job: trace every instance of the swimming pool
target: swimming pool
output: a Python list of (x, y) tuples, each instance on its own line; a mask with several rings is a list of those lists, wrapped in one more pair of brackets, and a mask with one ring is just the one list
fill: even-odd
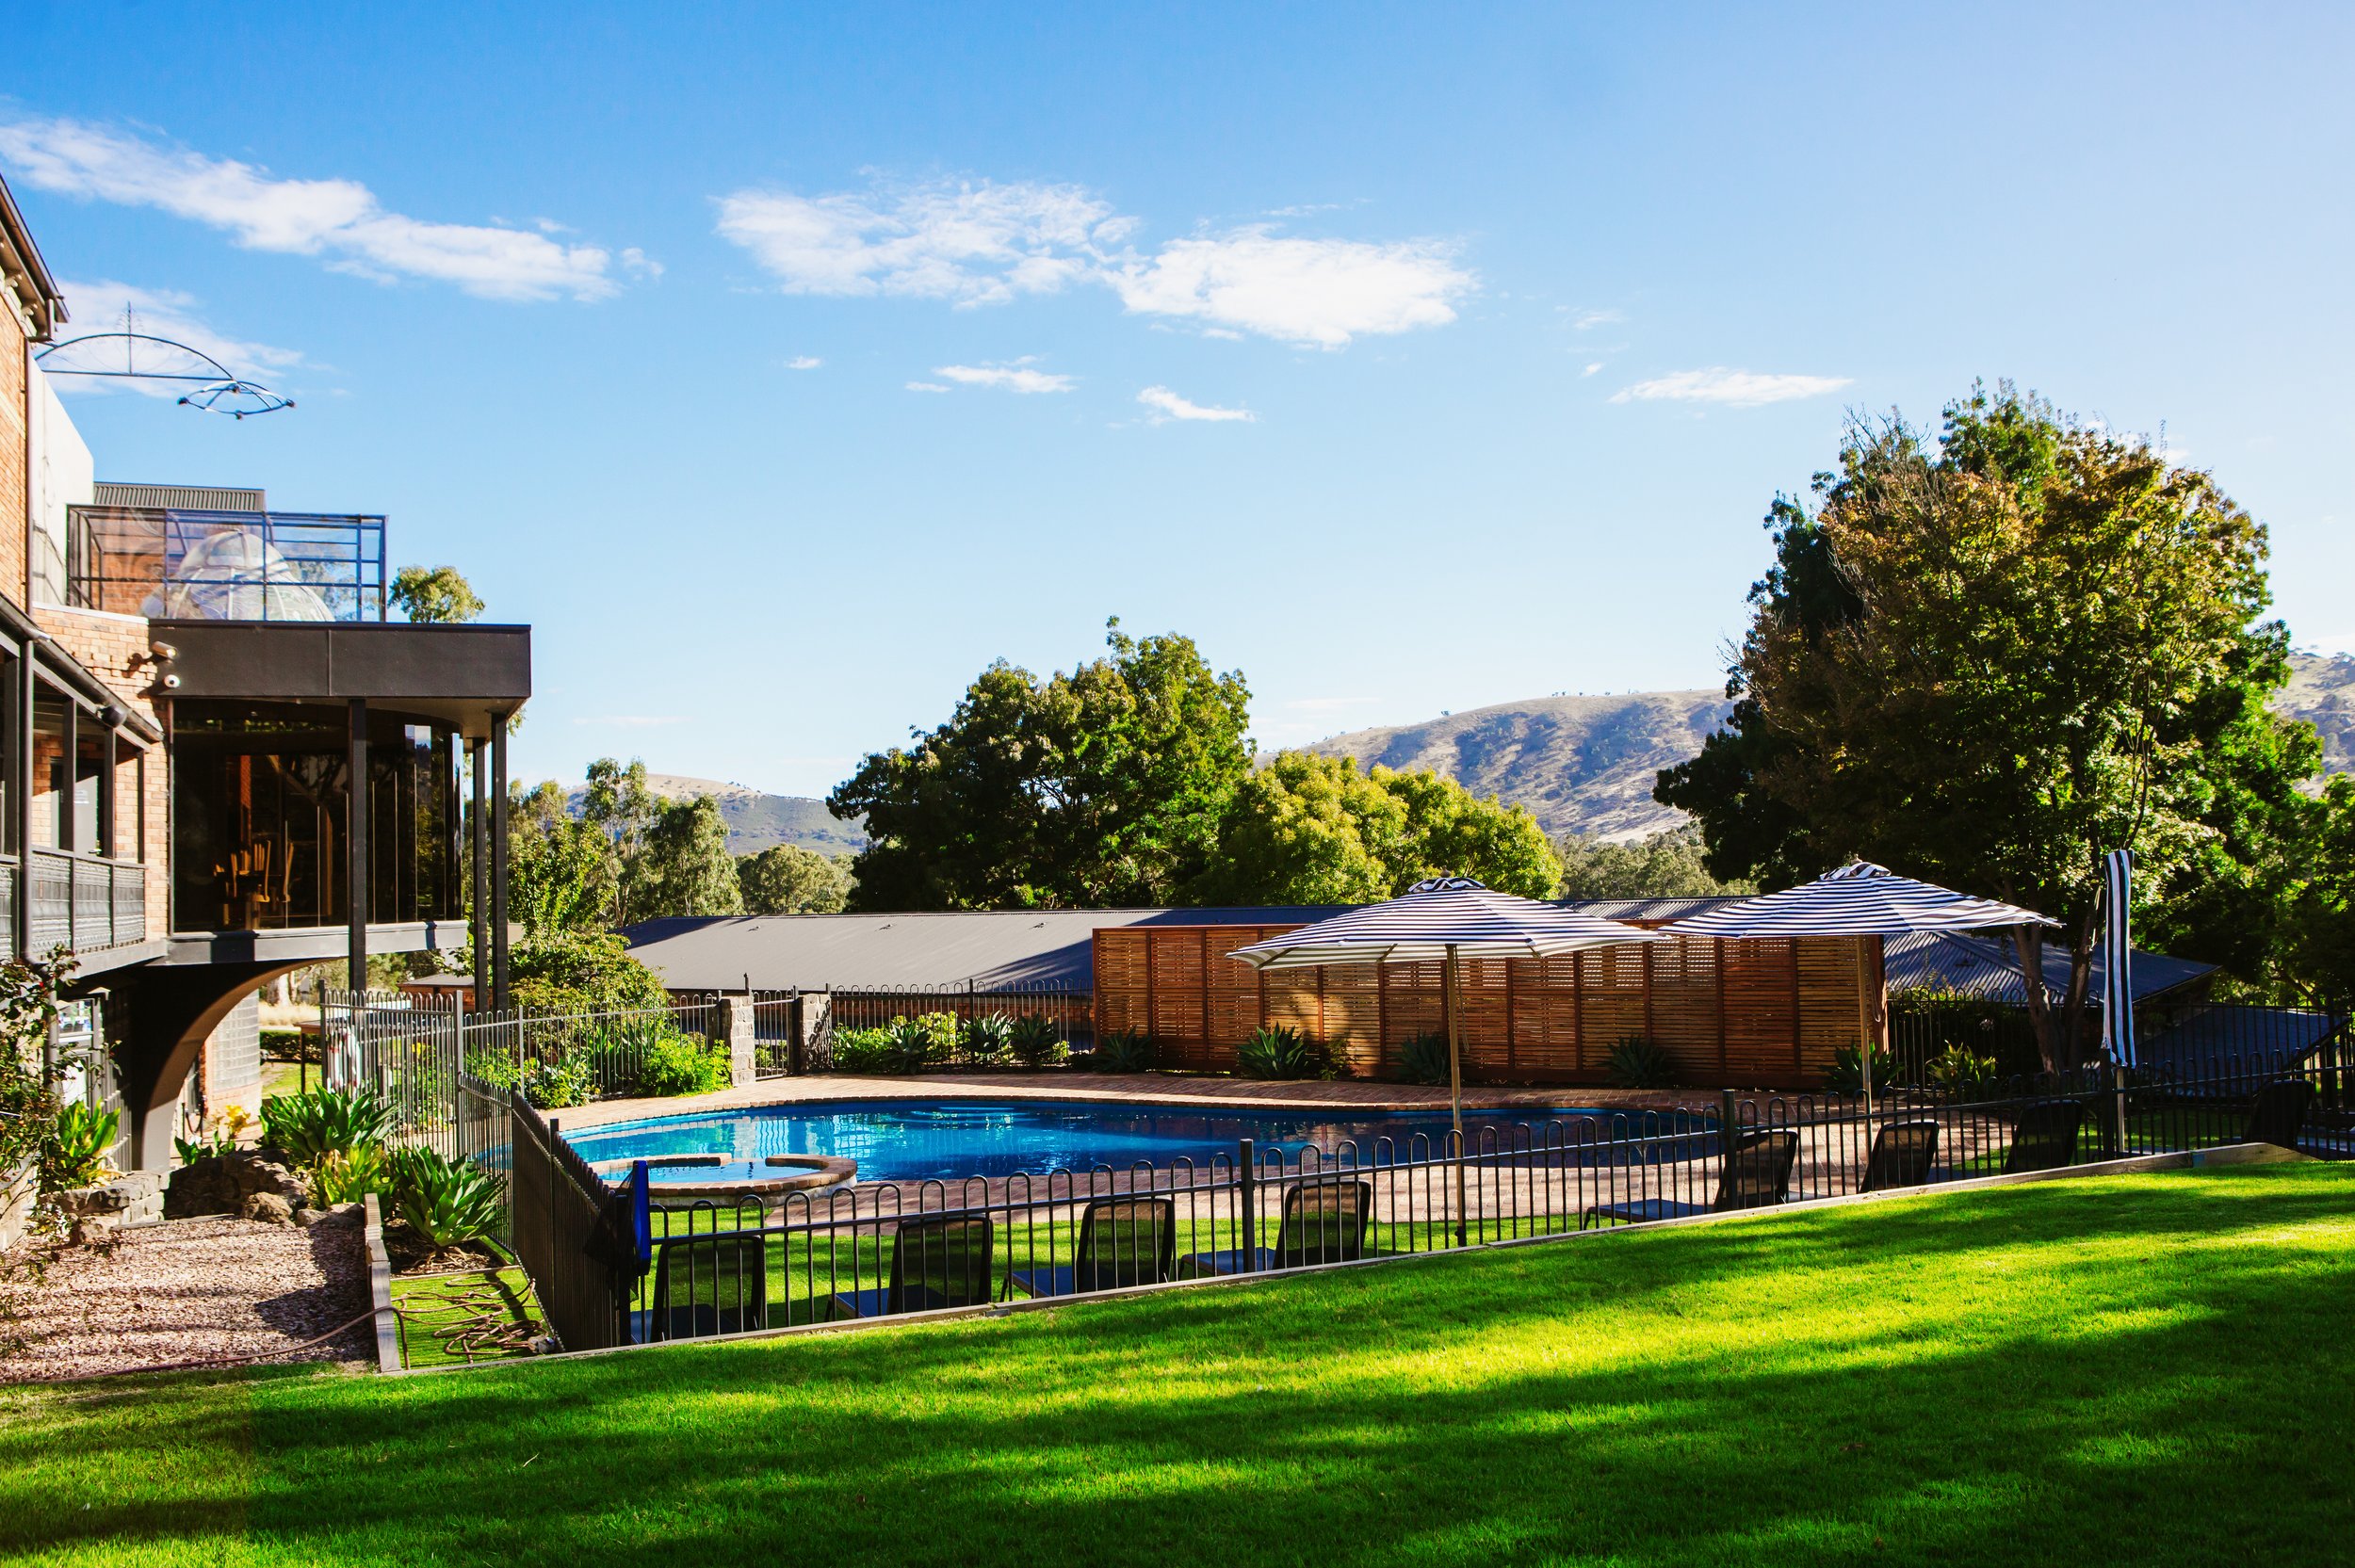
[[(1401, 1159), (1418, 1155), (1410, 1140), (1421, 1134), (1440, 1153), (1450, 1123), (1445, 1111), (1347, 1111), (1325, 1107), (1291, 1112), (1085, 1101), (878, 1100), (762, 1107), (645, 1120), (565, 1133), (566, 1140), (590, 1162), (690, 1155), (724, 1156), (724, 1165), (654, 1169), (654, 1181), (701, 1187), (773, 1177), (780, 1172), (762, 1163), (771, 1155), (835, 1156), (856, 1161), (859, 1180), (909, 1181), (1012, 1174), (1147, 1161), (1163, 1167), (1189, 1157), (1203, 1165), (1217, 1154), (1232, 1157), (1239, 1139), (1253, 1138), (1262, 1152), (1280, 1147), (1290, 1156), (1310, 1144), (1329, 1151), (1344, 1140), (1356, 1140), (1360, 1160), (1373, 1159), (1375, 1140), (1389, 1139)], [(1606, 1131), (1617, 1111), (1567, 1106), (1465, 1112), (1468, 1147), (1477, 1153), (1483, 1128), (1507, 1142), (1515, 1126), (1584, 1116), (1597, 1118)], [(1680, 1131), (1697, 1123), (1675, 1114), (1642, 1118), (1657, 1132)]]

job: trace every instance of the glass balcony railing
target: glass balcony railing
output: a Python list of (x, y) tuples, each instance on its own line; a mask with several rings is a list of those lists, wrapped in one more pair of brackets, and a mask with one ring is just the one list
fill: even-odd
[(73, 606), (161, 619), (284, 622), (348, 622), (386, 620), (385, 519), (380, 516), (83, 506), (70, 509), (65, 571), (68, 603)]

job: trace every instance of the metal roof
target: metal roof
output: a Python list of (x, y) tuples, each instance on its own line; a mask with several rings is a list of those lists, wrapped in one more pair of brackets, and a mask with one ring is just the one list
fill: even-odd
[[(1281, 906), (664, 918), (626, 928), (631, 952), (677, 991), (735, 991), (749, 982), (755, 990), (878, 990), (942, 988), (1093, 990), (1093, 932), (1099, 928), (1144, 926), (1293, 926), (1328, 918), (1354, 906)], [(1939, 990), (2022, 1006), (2026, 996), (2009, 941), (1959, 933), (1913, 933), (1885, 939), (1885, 970), (1891, 990)], [(1648, 924), (1675, 920), (1734, 900), (1720, 898), (1564, 900), (1564, 907), (1610, 919)], [(2138, 950), (2133, 970), (2136, 1000), (2150, 1000), (2210, 975), (2214, 966)], [(2056, 997), (2067, 990), (2069, 953), (2048, 942), (2044, 957), (2048, 990)], [(2091, 995), (2099, 996), (2104, 966), (2097, 954)]]
[(229, 488), (107, 481), (94, 483), (92, 505), (120, 508), (234, 511), (260, 513), (267, 510), (265, 491), (258, 489)]

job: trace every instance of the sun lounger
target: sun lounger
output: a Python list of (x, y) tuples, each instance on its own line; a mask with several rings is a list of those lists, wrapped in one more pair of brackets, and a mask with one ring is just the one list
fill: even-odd
[(1296, 1182), (1285, 1192), (1275, 1247), (1243, 1248), (1192, 1253), (1178, 1261), (1178, 1277), (1235, 1274), (1358, 1259), (1371, 1220), (1373, 1193), (1371, 1181), (1336, 1178), (1310, 1178)]
[(2082, 1101), (2071, 1099), (2049, 1099), (2029, 1104), (2022, 1112), (2004, 1163), (2003, 1173), (2008, 1174), (2065, 1168), (2074, 1163), (2078, 1134), (2087, 1110)]
[(992, 1220), (977, 1215), (958, 1214), (908, 1219), (900, 1222), (893, 1243), (887, 1285), (834, 1294), (829, 1302), (832, 1317), (869, 1317), (924, 1310), (987, 1303), (991, 1295), (994, 1235)]
[(758, 1329), (767, 1326), (767, 1237), (756, 1231), (741, 1235), (723, 1233), (658, 1244), (651, 1305), (641, 1329), (644, 1337), (658, 1340), (697, 1337)]
[(1176, 1226), (1175, 1202), (1168, 1198), (1099, 1197), (1090, 1201), (1082, 1212), (1074, 1263), (1014, 1270), (1010, 1282), (1033, 1296), (1061, 1296), (1165, 1281), (1172, 1276)]
[(2314, 1083), (2303, 1077), (2283, 1079), (2262, 1087), (2255, 1097), (2250, 1116), (2240, 1140), (2245, 1143), (2268, 1143), (2294, 1150), (2298, 1148), (2302, 1129), (2317, 1095)]
[(1939, 1138), (1939, 1123), (1929, 1119), (1885, 1124), (1875, 1137), (1860, 1191), (1873, 1192), (1924, 1185), (1929, 1180)]
[(1708, 1204), (1656, 1198), (1590, 1207), (1581, 1216), (1581, 1230), (1601, 1220), (1630, 1223), (1768, 1206), (1786, 1202), (1798, 1146), (1798, 1134), (1778, 1129), (1743, 1135), (1722, 1168), (1715, 1198)]

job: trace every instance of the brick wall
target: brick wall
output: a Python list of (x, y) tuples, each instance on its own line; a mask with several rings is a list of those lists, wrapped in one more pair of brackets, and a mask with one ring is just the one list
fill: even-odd
[[(145, 618), (43, 606), (34, 612), (37, 622), (55, 639), (58, 648), (72, 655), (117, 693), (124, 707), (160, 723), (151, 694), (151, 667), (144, 662), (149, 647), (149, 624)], [(146, 895), (150, 936), (162, 935), (168, 928), (170, 887), (168, 860), (169, 835), (169, 773), (162, 745), (148, 750), (144, 769)], [(126, 757), (120, 762), (117, 782), (118, 818), (126, 836), (138, 818), (129, 793), (139, 769)]]

